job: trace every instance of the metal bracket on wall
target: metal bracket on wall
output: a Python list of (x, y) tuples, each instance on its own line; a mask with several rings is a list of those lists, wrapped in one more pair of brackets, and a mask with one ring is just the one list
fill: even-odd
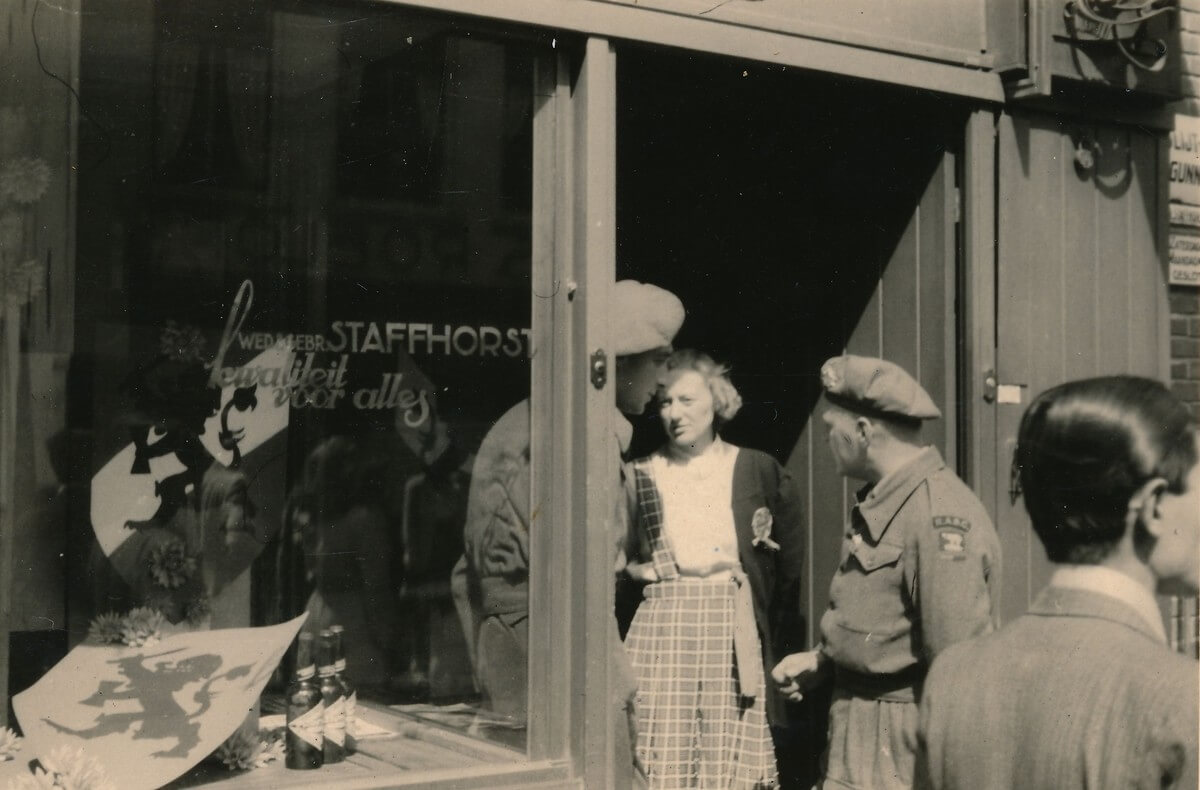
[(1045, 100), (1062, 91), (1052, 85), (1054, 81), (1143, 95), (1165, 102), (1181, 96), (1169, 58), (1178, 59), (1181, 46), (1177, 16), (1181, 0), (1138, 0), (1134, 3), (1114, 0), (1028, 0), (1024, 24), (1025, 63), (1023, 69), (1014, 70), (1005, 87), (1009, 100)]

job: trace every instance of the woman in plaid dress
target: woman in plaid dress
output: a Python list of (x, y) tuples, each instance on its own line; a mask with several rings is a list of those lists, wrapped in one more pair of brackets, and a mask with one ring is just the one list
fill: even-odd
[(695, 351), (678, 351), (668, 360), (661, 390), (661, 418), (670, 440), (654, 454), (633, 463), (628, 574), (648, 583), (625, 642), (638, 682), (638, 755), (652, 788), (771, 788), (779, 783), (770, 723), (782, 724), (783, 700), (764, 681), (776, 658), (799, 645), (799, 585), (803, 543), (799, 496), (788, 474), (768, 454), (727, 444), (717, 436), (717, 427), (735, 415), (742, 402), (728, 378), (728, 369)]

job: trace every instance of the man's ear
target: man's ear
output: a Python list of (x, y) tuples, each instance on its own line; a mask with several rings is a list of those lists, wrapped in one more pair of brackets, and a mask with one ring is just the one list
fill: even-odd
[(875, 427), (871, 420), (864, 416), (859, 416), (855, 418), (855, 435), (865, 444), (869, 444)]
[(1161, 519), (1160, 506), (1163, 494), (1167, 488), (1167, 481), (1161, 477), (1156, 477), (1148, 481), (1138, 488), (1130, 498), (1129, 503), (1129, 512), (1137, 522), (1140, 522), (1147, 533), (1155, 538), (1159, 537), (1161, 529)]

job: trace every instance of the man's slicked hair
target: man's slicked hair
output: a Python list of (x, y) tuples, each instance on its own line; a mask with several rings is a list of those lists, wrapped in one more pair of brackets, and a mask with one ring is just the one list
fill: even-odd
[(1161, 476), (1172, 493), (1180, 493), (1186, 488), (1186, 478), (1197, 461), (1196, 424), (1186, 406), (1158, 381), (1134, 376), (1108, 376), (1068, 382), (1045, 391), (1030, 404), (1021, 421), (1012, 473), (1035, 529), (1052, 563), (1095, 564), (1103, 560), (1123, 537), (1130, 497), (1147, 482)]

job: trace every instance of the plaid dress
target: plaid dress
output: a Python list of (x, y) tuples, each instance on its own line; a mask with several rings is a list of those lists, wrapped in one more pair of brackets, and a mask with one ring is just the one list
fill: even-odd
[[(723, 576), (715, 579), (681, 577), (662, 530), (662, 502), (648, 463), (634, 463), (638, 517), (652, 547), (654, 567), (661, 581), (646, 586), (645, 597), (633, 620), (625, 644), (639, 685), (636, 701), (638, 724), (637, 756), (646, 770), (651, 788), (753, 789), (774, 787), (777, 783), (775, 756), (765, 711), (766, 689), (762, 671), (751, 697), (742, 692), (734, 649), (738, 587), (748, 583)], [(755, 633), (753, 654), (761, 664), (761, 649)]]

